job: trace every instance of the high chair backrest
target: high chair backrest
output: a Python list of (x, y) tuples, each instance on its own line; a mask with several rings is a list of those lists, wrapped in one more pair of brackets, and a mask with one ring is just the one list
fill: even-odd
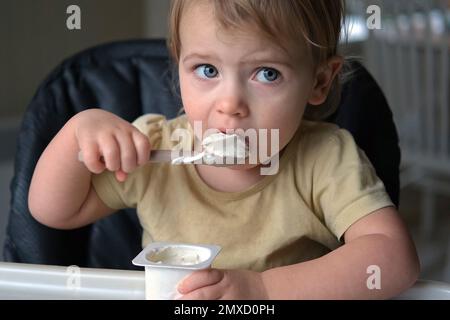
[[(147, 113), (162, 113), (168, 118), (174, 118), (182, 105), (176, 87), (177, 76), (172, 70), (164, 40), (137, 40), (111, 43), (88, 49), (66, 60), (57, 67), (39, 87), (24, 116), (17, 144), (14, 177), (11, 183), (11, 206), (4, 248), (4, 260), (14, 262), (59, 265), (76, 265), (84, 267), (134, 269), (131, 261), (141, 249), (141, 228), (134, 209), (123, 210), (86, 227), (69, 231), (57, 230), (41, 225), (30, 215), (27, 202), (29, 185), (36, 163), (46, 146), (67, 121), (76, 113), (88, 108), (97, 107), (110, 111), (131, 122), (140, 115)], [(366, 153), (386, 187), (393, 201), (398, 203), (400, 154), (396, 130), (389, 107), (380, 89), (365, 69), (356, 62), (354, 77), (343, 87), (341, 107), (327, 120), (334, 122), (350, 131), (358, 144)]]

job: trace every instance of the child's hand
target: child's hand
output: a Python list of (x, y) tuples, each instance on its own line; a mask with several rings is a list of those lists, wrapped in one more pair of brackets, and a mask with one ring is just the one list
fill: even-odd
[(178, 290), (183, 296), (179, 299), (192, 300), (211, 300), (222, 299), (226, 300), (239, 299), (243, 300), (268, 299), (268, 295), (266, 289), (261, 273), (243, 270), (230, 270), (206, 269), (195, 272), (181, 282), (178, 286)]
[(130, 123), (111, 113), (100, 109), (89, 109), (76, 115), (75, 135), (80, 150), (83, 156), (83, 161), (89, 171), (97, 174), (102, 172), (106, 169), (115, 172), (116, 179), (120, 181), (125, 181), (128, 173), (132, 172), (136, 167), (145, 164), (149, 158), (151, 147), (148, 138)]

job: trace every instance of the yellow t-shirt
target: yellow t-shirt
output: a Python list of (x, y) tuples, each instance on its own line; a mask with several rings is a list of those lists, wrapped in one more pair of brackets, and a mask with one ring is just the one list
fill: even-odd
[[(342, 245), (342, 236), (349, 227), (360, 218), (378, 209), (393, 205), (384, 187), (364, 153), (356, 145), (350, 133), (331, 124), (304, 120), (280, 158), (278, 174), (266, 176), (244, 192), (220, 192), (209, 187), (199, 176), (194, 165), (148, 164), (136, 169), (123, 184), (118, 182), (110, 171), (94, 176), (92, 181), (97, 193), (107, 206), (116, 209), (136, 206), (139, 219), (143, 229), (142, 247), (153, 241), (179, 242), (197, 244), (216, 244), (222, 246), (222, 250), (214, 262), (212, 267), (261, 271), (279, 266), (293, 264), (319, 257)], [(159, 115), (144, 115), (132, 123), (148, 136), (154, 149), (169, 149), (177, 143), (170, 140), (173, 131), (178, 127), (192, 130), (185, 115), (169, 121)]]

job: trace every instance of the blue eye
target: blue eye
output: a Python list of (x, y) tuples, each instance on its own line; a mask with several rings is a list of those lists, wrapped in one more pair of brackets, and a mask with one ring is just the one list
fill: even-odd
[(213, 66), (212, 65), (204, 64), (205, 65), (200, 65), (195, 68), (195, 73), (201, 78), (212, 78), (216, 77), (218, 73), (217, 69)]
[(258, 72), (256, 76), (257, 80), (266, 83), (268, 83), (276, 81), (279, 77), (280, 73), (276, 70), (271, 68), (261, 68)]

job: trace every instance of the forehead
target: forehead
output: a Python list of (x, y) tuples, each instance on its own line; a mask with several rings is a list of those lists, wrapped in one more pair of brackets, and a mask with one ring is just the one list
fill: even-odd
[(295, 46), (292, 41), (286, 45), (281, 45), (280, 41), (268, 36), (254, 24), (244, 22), (236, 28), (224, 28), (215, 20), (213, 6), (206, 1), (198, 0), (190, 2), (184, 9), (181, 16), (179, 32), (180, 42), (181, 46), (180, 51), (181, 54), (194, 50), (214, 50), (218, 51), (222, 50), (226, 51), (233, 50), (242, 54), (252, 54), (264, 56), (268, 55), (286, 59), (299, 59), (303, 60), (307, 54), (306, 46), (303, 41), (295, 41)]

